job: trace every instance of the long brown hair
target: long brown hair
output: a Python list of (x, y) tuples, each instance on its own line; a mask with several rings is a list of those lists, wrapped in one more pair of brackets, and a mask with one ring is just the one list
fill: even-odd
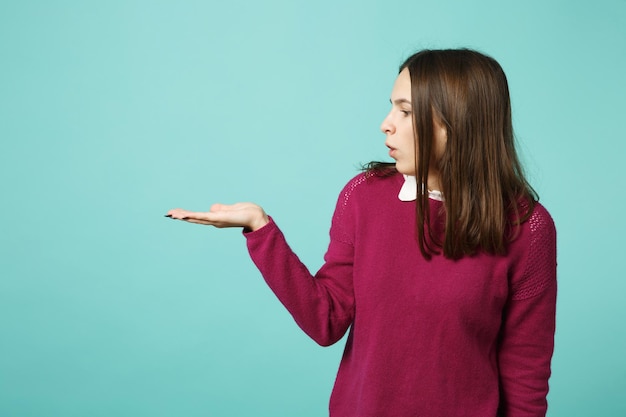
[[(518, 225), (531, 214), (538, 197), (525, 178), (515, 147), (511, 116), (510, 96), (506, 77), (501, 67), (493, 58), (472, 50), (464, 49), (423, 50), (409, 57), (400, 67), (399, 72), (407, 68), (410, 73), (415, 144), (415, 171), (418, 184), (428, 184), (428, 174), (431, 163), (437, 163), (445, 208), (445, 234), (442, 241), (432, 236), (428, 226), (431, 216), (426, 188), (418, 186), (416, 199), (417, 237), (421, 252), (428, 260), (442, 248), (444, 256), (455, 259), (474, 254), (480, 250), (492, 254), (506, 254), (508, 241), (514, 237)], [(446, 127), (447, 140), (443, 156), (433, 161), (434, 119)], [(369, 167), (370, 172), (387, 173), (389, 166), (374, 164)]]

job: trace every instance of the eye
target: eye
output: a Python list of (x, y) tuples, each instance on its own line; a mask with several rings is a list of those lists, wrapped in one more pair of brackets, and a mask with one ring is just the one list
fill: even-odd
[(405, 110), (400, 110), (401, 113), (406, 117), (410, 115), (411, 113), (411, 111)]

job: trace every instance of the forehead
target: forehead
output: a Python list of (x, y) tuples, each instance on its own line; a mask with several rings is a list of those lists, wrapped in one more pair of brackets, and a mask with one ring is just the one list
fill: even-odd
[(394, 83), (393, 88), (391, 95), (391, 100), (394, 101), (401, 99), (411, 100), (411, 85), (410, 74), (408, 68), (404, 68), (399, 74), (396, 79)]

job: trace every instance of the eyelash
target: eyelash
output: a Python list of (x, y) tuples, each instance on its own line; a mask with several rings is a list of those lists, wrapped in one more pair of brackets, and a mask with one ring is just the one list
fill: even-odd
[(410, 111), (402, 110), (401, 109), (401, 113), (405, 116), (409, 116), (411, 113)]

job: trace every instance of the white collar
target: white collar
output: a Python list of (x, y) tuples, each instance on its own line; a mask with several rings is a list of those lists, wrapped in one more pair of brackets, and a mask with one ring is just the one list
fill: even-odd
[[(403, 174), (405, 180), (399, 192), (398, 197), (401, 201), (414, 201), (416, 198), (417, 190), (417, 186), (416, 177)], [(439, 201), (443, 201), (442, 193), (440, 191), (434, 190), (433, 191), (429, 190), (428, 193), (429, 198)]]

